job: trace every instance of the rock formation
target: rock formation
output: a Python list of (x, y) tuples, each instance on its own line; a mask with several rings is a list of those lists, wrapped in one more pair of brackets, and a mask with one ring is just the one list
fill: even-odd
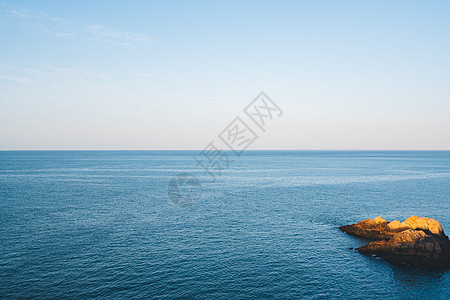
[(341, 230), (351, 235), (377, 240), (355, 250), (364, 254), (380, 256), (393, 263), (401, 263), (429, 269), (441, 269), (450, 268), (450, 243), (449, 239), (445, 234), (441, 225), (438, 221), (430, 218), (423, 218), (416, 216), (412, 216), (403, 222), (396, 221), (388, 222), (381, 217), (365, 220), (355, 224), (340, 227)]

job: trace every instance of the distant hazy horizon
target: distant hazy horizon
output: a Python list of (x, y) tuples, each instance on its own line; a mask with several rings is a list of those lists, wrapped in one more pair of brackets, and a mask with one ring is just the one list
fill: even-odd
[(188, 1), (157, 1), (108, 2), (0, 1), (0, 150), (201, 150), (219, 135), (234, 118), (243, 115), (243, 109), (263, 90), (283, 109), (283, 114), (251, 145), (250, 150), (450, 150), (450, 1), (419, 2), (401, 1), (360, 2), (356, 1), (248, 1), (242, 2)]
[[(252, 149), (245, 152), (251, 151), (256, 152), (266, 152), (277, 151), (281, 152), (285, 151), (287, 152), (291, 151), (306, 152), (449, 152), (450, 150), (444, 149), (381, 149)], [(15, 151), (19, 152), (34, 151), (49, 151), (47, 152), (56, 151), (88, 151), (86, 152), (95, 151), (106, 151), (110, 152), (119, 151), (130, 151), (143, 152), (147, 151), (152, 152), (169, 152), (173, 151), (188, 152), (193, 152), (202, 151), (203, 149), (200, 148), (196, 149), (0, 149), (0, 150), (5, 152), (9, 151), (13, 152)], [(221, 150), (232, 152), (232, 150), (226, 149)]]

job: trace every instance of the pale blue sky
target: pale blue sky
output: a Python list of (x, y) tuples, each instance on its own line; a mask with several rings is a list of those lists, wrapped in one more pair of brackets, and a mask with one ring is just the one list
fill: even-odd
[(450, 149), (450, 1), (44, 1), (0, 1), (0, 149), (202, 149), (224, 129), (260, 91), (265, 91), (284, 111), (283, 116), (273, 122), (250, 149)]

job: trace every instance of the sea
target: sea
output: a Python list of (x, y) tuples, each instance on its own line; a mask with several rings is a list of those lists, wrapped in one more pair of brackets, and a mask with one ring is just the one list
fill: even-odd
[(389, 263), (380, 258), (362, 255), (353, 249), (368, 242), (342, 233), (337, 227), (380, 216), (389, 221), (396, 220), (402, 221), (412, 215), (431, 217), (441, 222), (446, 233), (450, 233), (450, 151), (246, 151), (239, 155), (229, 152), (208, 169), (198, 160), (203, 154), (198, 151), (0, 151), (0, 299), (36, 298), (41, 299), (127, 299), (131, 298), (168, 299), (450, 299), (450, 271), (428, 271)]

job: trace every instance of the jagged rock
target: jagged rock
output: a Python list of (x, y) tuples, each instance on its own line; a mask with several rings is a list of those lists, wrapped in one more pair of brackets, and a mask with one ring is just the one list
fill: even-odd
[(371, 220), (372, 223), (377, 224), (388, 222), (380, 216), (377, 217)]
[(382, 257), (391, 262), (408, 264), (412, 266), (421, 267), (429, 269), (441, 269), (450, 268), (450, 243), (449, 239), (445, 234), (439, 222), (433, 219), (413, 216), (404, 222), (395, 221), (388, 223), (384, 222), (377, 218), (372, 220), (365, 220), (356, 224), (340, 227), (346, 233), (372, 239), (379, 239), (355, 250), (365, 254), (376, 255)]
[(411, 227), (410, 225), (403, 222), (402, 223), (396, 220), (395, 220), (391, 222), (387, 225), (387, 226), (389, 230), (397, 232), (403, 231), (409, 229), (411, 229)]
[(376, 217), (378, 218), (364, 220), (356, 224), (349, 225), (340, 227), (341, 230), (351, 235), (356, 236), (372, 239), (386, 239), (390, 238), (395, 235), (398, 231), (389, 230), (388, 226), (389, 222), (380, 217)]
[(407, 220), (403, 222), (408, 225), (413, 229), (417, 229), (428, 230), (432, 233), (435, 234), (439, 234), (437, 235), (443, 234), (443, 229), (441, 224), (436, 220), (430, 218), (414, 216), (409, 217)]

